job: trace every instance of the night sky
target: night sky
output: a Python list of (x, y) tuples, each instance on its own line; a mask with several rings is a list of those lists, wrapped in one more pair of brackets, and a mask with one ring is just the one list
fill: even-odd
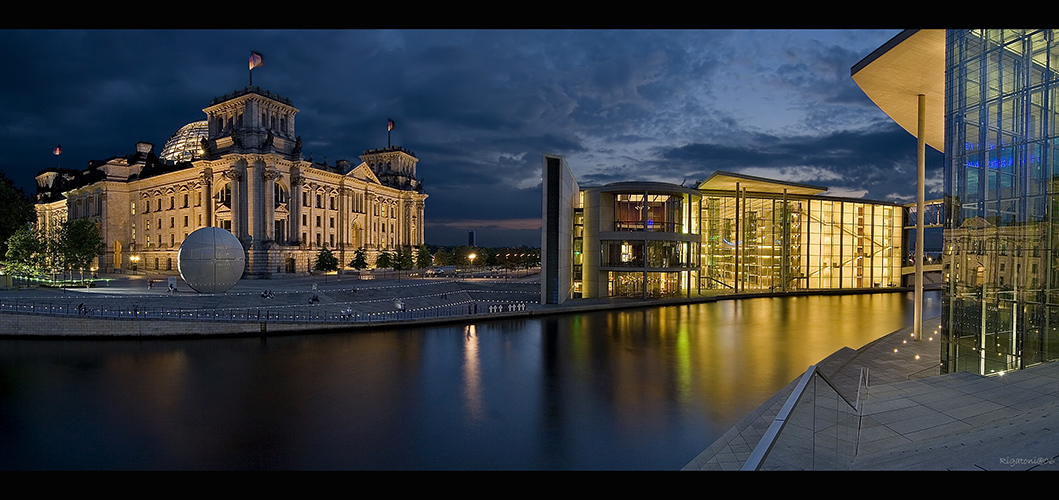
[[(418, 173), (426, 188), (426, 243), (445, 245), (465, 244), (468, 230), (475, 230), (479, 246), (540, 245), (542, 153), (564, 154), (581, 186), (628, 180), (656, 180), (689, 185), (719, 170), (829, 187), (830, 195), (908, 202), (915, 198), (915, 138), (897, 126), (864, 95), (850, 77), (850, 67), (901, 31), (895, 30), (616, 30), (494, 30), (328, 31), (240, 30), (170, 31), (92, 30), (82, 31), (0, 30), (0, 59), (7, 74), (0, 81), (0, 170), (31, 194), (36, 192), (33, 176), (45, 167), (84, 168), (89, 161), (133, 153), (136, 141), (153, 142), (156, 154), (177, 128), (206, 117), (202, 110), (211, 99), (249, 85), (248, 56), (252, 49), (264, 55), (264, 65), (253, 71), (253, 84), (292, 100), (297, 109), (296, 132), (315, 161), (358, 160), (363, 151), (387, 146), (387, 118), (396, 121), (391, 143), (412, 150), (419, 159)], [(928, 147), (927, 198), (940, 198), (942, 156)], [(51, 155), (57, 143), (63, 146), (62, 156)]]

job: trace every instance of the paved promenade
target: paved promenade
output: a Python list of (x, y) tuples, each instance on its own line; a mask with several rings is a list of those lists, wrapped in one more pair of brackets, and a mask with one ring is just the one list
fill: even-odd
[[(170, 336), (251, 335), (377, 328), (392, 325), (435, 324), (440, 322), (525, 317), (628, 308), (654, 307), (746, 298), (851, 293), (847, 290), (779, 293), (763, 292), (734, 295), (712, 292), (664, 299), (613, 297), (571, 300), (559, 305), (539, 305), (540, 273), (523, 271), (507, 273), (476, 273), (458, 278), (400, 277), (381, 273), (368, 281), (354, 275), (279, 275), (271, 279), (241, 280), (228, 292), (217, 294), (198, 294), (176, 277), (176, 291), (167, 291), (167, 280), (163, 276), (110, 275), (92, 288), (29, 288), (0, 290), (0, 335), (119, 336)], [(883, 290), (884, 293), (907, 292), (903, 287)], [(853, 293), (881, 293), (877, 290), (862, 290)]]
[[(864, 399), (859, 442), (850, 470), (1059, 470), (1059, 363), (1050, 363), (998, 376), (987, 377), (966, 373), (937, 375), (940, 346), (936, 340), (910, 341), (910, 327), (890, 334), (857, 350), (843, 349), (822, 361), (817, 367), (851, 400), (855, 400), (861, 367), (869, 367), (869, 385)], [(777, 414), (797, 381), (793, 382), (752, 413), (686, 466), (684, 470), (739, 470)], [(783, 464), (779, 469), (808, 470), (814, 467), (805, 457), (782, 456), (788, 449), (776, 449), (772, 462)], [(925, 321), (925, 338), (939, 327), (937, 318)]]
[(457, 321), (473, 316), (483, 318), (531, 311), (539, 308), (539, 274), (522, 272), (455, 279), (450, 278), (396, 277), (363, 280), (356, 276), (284, 275), (268, 280), (242, 280), (224, 294), (197, 294), (177, 277), (175, 291), (168, 291), (166, 277), (154, 276), (151, 287), (146, 276), (112, 275), (92, 288), (25, 288), (0, 291), (0, 335), (199, 335), (301, 332), (377, 327), (381, 324)]

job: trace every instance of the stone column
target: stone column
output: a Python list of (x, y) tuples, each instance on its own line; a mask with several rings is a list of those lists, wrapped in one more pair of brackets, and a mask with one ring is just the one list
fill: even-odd
[(264, 185), (264, 230), (263, 239), (268, 240), (275, 240), (275, 182), (282, 177), (281, 173), (273, 168), (270, 168), (263, 173)]
[(425, 205), (423, 201), (417, 201), (415, 206), (417, 215), (416, 222), (416, 230), (417, 244), (422, 244), (425, 242), (424, 237), (424, 211)]
[(292, 169), (291, 176), (291, 196), (288, 205), (290, 215), (288, 240), (300, 240), (301, 217), (302, 203), (302, 189), (304, 182), (304, 178)]
[(200, 185), (200, 195), (202, 198), (202, 210), (204, 214), (205, 227), (213, 227), (213, 212), (214, 202), (212, 198), (212, 193), (213, 173), (211, 168), (205, 168), (199, 177)]
[(246, 172), (246, 178), (247, 198), (245, 206), (245, 211), (247, 219), (247, 229), (252, 241), (260, 241), (265, 239), (261, 225), (262, 221), (263, 211), (261, 206), (263, 197), (261, 191), (263, 183), (262, 172), (263, 166), (258, 159), (251, 159), (247, 161)]
[(339, 252), (340, 262), (340, 266), (344, 267), (348, 262), (346, 254), (346, 250), (350, 241), (349, 235), (350, 233), (349, 224), (351, 208), (351, 200), (349, 199), (352, 191), (349, 187), (341, 186), (339, 188), (338, 214), (336, 222), (337, 244)]
[(243, 236), (243, 230), (241, 217), (243, 198), (241, 191), (241, 183), (239, 182), (242, 177), (242, 173), (233, 165), (230, 169), (224, 172), (223, 176), (230, 181), (231, 187), (230, 191), (231, 197), (230, 203), (231, 213), (231, 231), (236, 237), (241, 239)]
[(376, 223), (375, 211), (374, 206), (376, 202), (374, 193), (365, 193), (365, 200), (366, 215), (365, 220), (365, 232), (366, 236), (365, 241), (365, 246), (373, 245), (377, 245), (377, 236), (374, 227)]

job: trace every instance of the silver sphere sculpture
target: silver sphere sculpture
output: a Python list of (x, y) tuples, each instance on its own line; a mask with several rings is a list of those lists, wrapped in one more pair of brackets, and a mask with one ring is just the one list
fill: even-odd
[(177, 262), (180, 275), (189, 286), (200, 293), (221, 293), (230, 289), (240, 280), (245, 267), (245, 255), (241, 242), (230, 232), (224, 229), (215, 227), (204, 227), (193, 232), (182, 243), (178, 253)]

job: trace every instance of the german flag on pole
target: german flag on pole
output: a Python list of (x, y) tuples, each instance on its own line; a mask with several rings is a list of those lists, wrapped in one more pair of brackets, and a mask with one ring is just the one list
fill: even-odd
[(53, 154), (56, 155), (60, 155), (62, 151), (61, 149), (61, 145), (57, 145), (53, 151)]
[(392, 119), (388, 119), (388, 131), (392, 131), (395, 127), (395, 124), (393, 120)]
[(249, 69), (251, 70), (263, 64), (263, 56), (259, 53), (255, 51), (251, 51), (249, 61)]

